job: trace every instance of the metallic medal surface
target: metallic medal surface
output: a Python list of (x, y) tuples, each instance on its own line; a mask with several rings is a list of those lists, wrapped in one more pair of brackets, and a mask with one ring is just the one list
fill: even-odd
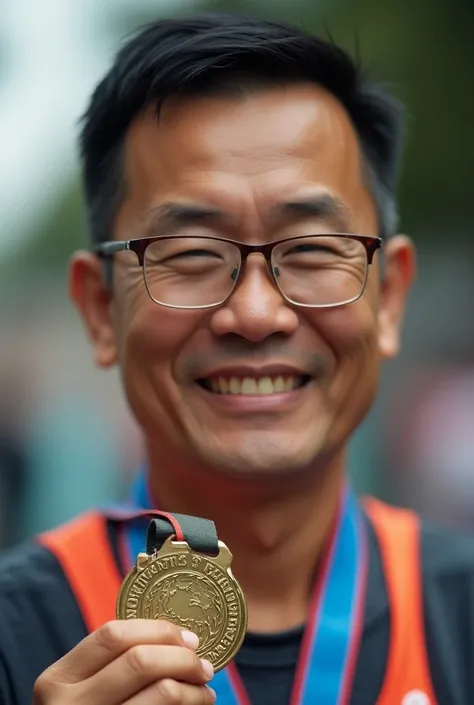
[(118, 619), (157, 619), (169, 621), (184, 629), (195, 632), (201, 641), (197, 650), (198, 656), (211, 662), (216, 672), (226, 666), (238, 652), (247, 631), (247, 611), (243, 593), (231, 570), (232, 555), (224, 543), (219, 541), (219, 553), (216, 557), (194, 552), (186, 542), (173, 541), (169, 537), (158, 552), (152, 555), (140, 553), (133, 569), (124, 579), (117, 598), (116, 613)]

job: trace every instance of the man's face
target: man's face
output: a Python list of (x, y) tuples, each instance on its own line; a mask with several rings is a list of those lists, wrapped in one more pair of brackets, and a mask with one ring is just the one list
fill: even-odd
[[(358, 301), (341, 307), (322, 309), (300, 308), (287, 304), (270, 279), (262, 255), (250, 255), (243, 278), (225, 305), (209, 310), (178, 310), (157, 305), (149, 298), (135, 253), (123, 252), (114, 259), (114, 285), (111, 295), (103, 288), (99, 264), (92, 255), (76, 254), (71, 267), (71, 291), (91, 333), (97, 362), (104, 367), (119, 363), (128, 401), (151, 446), (191, 463), (240, 474), (291, 473), (310, 467), (340, 449), (367, 411), (376, 390), (381, 358), (396, 354), (404, 296), (412, 274), (411, 246), (405, 238), (392, 241), (387, 249), (384, 280), (381, 285), (377, 262), (371, 266), (365, 292)], [(114, 239), (121, 240), (157, 235), (213, 235), (249, 243), (265, 243), (291, 236), (343, 232), (370, 235), (378, 234), (376, 211), (364, 179), (357, 136), (344, 109), (330, 94), (312, 84), (263, 91), (238, 99), (218, 97), (166, 101), (158, 122), (150, 110), (135, 120), (127, 135), (124, 158), (126, 194), (115, 220)], [(317, 215), (297, 210), (279, 215), (278, 204), (329, 195), (343, 205), (337, 212)], [(222, 212), (223, 217), (183, 221), (159, 214), (162, 204), (193, 205)]]

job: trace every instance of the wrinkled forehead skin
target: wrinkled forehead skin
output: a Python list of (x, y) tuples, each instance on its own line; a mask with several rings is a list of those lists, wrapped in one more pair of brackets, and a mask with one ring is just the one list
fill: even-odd
[(323, 191), (335, 195), (347, 208), (346, 220), (337, 224), (351, 226), (352, 232), (377, 234), (376, 209), (366, 184), (358, 140), (350, 119), (342, 105), (327, 91), (313, 84), (263, 91), (243, 99), (207, 98), (165, 100), (157, 123), (154, 110), (150, 109), (136, 119), (127, 133), (124, 158), (126, 195), (116, 221), (115, 238), (130, 237), (130, 225), (146, 221), (148, 210), (159, 203), (179, 199), (188, 199), (221, 209), (233, 217), (243, 240), (267, 240), (271, 233), (264, 231), (267, 215), (273, 205), (284, 199)]

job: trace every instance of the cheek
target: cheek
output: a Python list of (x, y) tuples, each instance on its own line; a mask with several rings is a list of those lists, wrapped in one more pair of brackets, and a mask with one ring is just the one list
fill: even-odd
[(120, 362), (127, 392), (137, 394), (143, 397), (150, 394), (150, 388), (154, 388), (154, 396), (169, 396), (174, 382), (174, 364), (182, 349), (193, 335), (202, 317), (193, 312), (168, 309), (152, 302), (149, 298), (140, 297), (130, 298), (122, 310), (120, 338)]
[(377, 343), (377, 318), (375, 308), (364, 298), (356, 302), (343, 307), (318, 312), (315, 325), (331, 349), (339, 364), (353, 357), (364, 357), (369, 354), (372, 356)]
[(372, 405), (378, 385), (380, 365), (377, 341), (377, 320), (375, 308), (366, 300), (362, 299), (341, 309), (327, 310), (318, 322), (318, 331), (332, 351), (335, 361), (334, 371), (327, 388), (327, 401), (333, 421), (331, 435), (332, 441), (336, 446), (344, 441), (360, 424)]
[(341, 412), (345, 409), (350, 414), (373, 398), (378, 382), (380, 366), (377, 337), (377, 323), (376, 308), (373, 301), (363, 298), (358, 301), (342, 308), (324, 311), (318, 316), (317, 329), (331, 350), (335, 360), (335, 369), (330, 385), (330, 396), (332, 401)]

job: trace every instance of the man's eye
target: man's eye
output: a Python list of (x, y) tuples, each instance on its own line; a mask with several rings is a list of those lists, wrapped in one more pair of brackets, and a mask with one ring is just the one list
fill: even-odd
[(201, 249), (194, 249), (192, 250), (188, 250), (170, 255), (167, 256), (167, 259), (180, 259), (188, 257), (191, 258), (207, 257), (214, 258), (218, 258), (220, 257), (219, 253), (213, 251)]
[(333, 252), (334, 250), (329, 247), (321, 245), (309, 244), (300, 244), (288, 250), (286, 254), (312, 253), (327, 252)]

